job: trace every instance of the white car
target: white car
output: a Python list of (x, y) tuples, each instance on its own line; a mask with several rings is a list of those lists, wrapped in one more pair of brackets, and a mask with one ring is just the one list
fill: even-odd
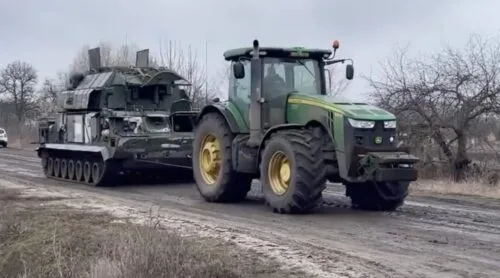
[(2, 128), (0, 128), (0, 146), (4, 147), (6, 148), (8, 144), (8, 139), (6, 131)]

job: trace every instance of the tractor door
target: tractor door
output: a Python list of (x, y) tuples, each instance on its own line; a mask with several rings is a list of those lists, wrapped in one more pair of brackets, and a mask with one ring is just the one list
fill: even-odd
[(261, 120), (263, 129), (265, 130), (271, 127), (285, 123), (285, 119), (287, 96), (291, 91), (290, 86), (288, 86), (290, 78), (286, 73), (290, 71), (287, 71), (284, 63), (282, 63), (280, 58), (263, 58), (262, 81), (262, 97), (266, 100), (262, 104), (262, 115)]
[(240, 60), (244, 67), (245, 75), (243, 78), (239, 79), (234, 78), (233, 74), (231, 73), (229, 81), (229, 91), (230, 97), (235, 105), (246, 120), (247, 127), (249, 124), (248, 120), (249, 116), (249, 112), (251, 100), (251, 65), (250, 61), (246, 60)]

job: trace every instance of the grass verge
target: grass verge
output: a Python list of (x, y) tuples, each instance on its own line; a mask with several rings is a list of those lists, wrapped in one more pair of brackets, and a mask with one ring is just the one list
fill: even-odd
[(211, 239), (185, 237), (161, 228), (153, 217), (148, 226), (141, 226), (104, 214), (90, 213), (60, 205), (50, 204), (51, 197), (36, 198), (23, 196), (17, 191), (0, 188), (0, 277), (128, 277), (132, 278), (155, 277), (307, 277), (302, 273), (291, 273), (281, 270), (276, 262), (267, 259), (250, 251), (240, 249), (232, 243)]
[(496, 185), (491, 185), (487, 183), (482, 181), (472, 180), (461, 182), (455, 182), (451, 180), (442, 179), (430, 180), (422, 179), (411, 183), (410, 187), (413, 195), (430, 194), (457, 195), (462, 195), (486, 197), (491, 198), (500, 199), (500, 186)]

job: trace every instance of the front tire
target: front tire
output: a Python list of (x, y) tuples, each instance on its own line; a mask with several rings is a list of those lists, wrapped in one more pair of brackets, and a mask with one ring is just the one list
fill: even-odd
[(353, 208), (364, 210), (383, 211), (393, 211), (404, 204), (404, 200), (408, 195), (409, 182), (365, 182), (367, 183), (355, 184), (346, 184), (346, 196), (350, 197)]
[(262, 156), (260, 166), (261, 180), (266, 204), (272, 208), (274, 212), (281, 213), (301, 213), (309, 211), (317, 206), (321, 200), (322, 192), (326, 187), (326, 170), (322, 157), (322, 145), (314, 134), (312, 130), (287, 130), (274, 133), (266, 144)]
[(213, 113), (204, 115), (195, 131), (193, 146), (193, 154), (192, 158), (194, 177), (198, 191), (206, 201), (213, 202), (236, 202), (244, 200), (251, 187), (252, 177), (248, 174), (236, 172), (232, 167), (232, 141), (234, 137), (224, 118), (218, 114)]

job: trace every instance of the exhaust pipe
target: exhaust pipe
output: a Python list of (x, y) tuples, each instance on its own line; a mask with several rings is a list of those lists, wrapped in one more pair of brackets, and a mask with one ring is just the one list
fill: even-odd
[(263, 100), (261, 95), (262, 85), (262, 70), (259, 56), (260, 52), (259, 47), (259, 41), (254, 39), (253, 44), (253, 50), (251, 64), (251, 101), (249, 114), (250, 132), (250, 137), (247, 143), (250, 146), (255, 147), (260, 145), (262, 135), (261, 134), (261, 108)]

